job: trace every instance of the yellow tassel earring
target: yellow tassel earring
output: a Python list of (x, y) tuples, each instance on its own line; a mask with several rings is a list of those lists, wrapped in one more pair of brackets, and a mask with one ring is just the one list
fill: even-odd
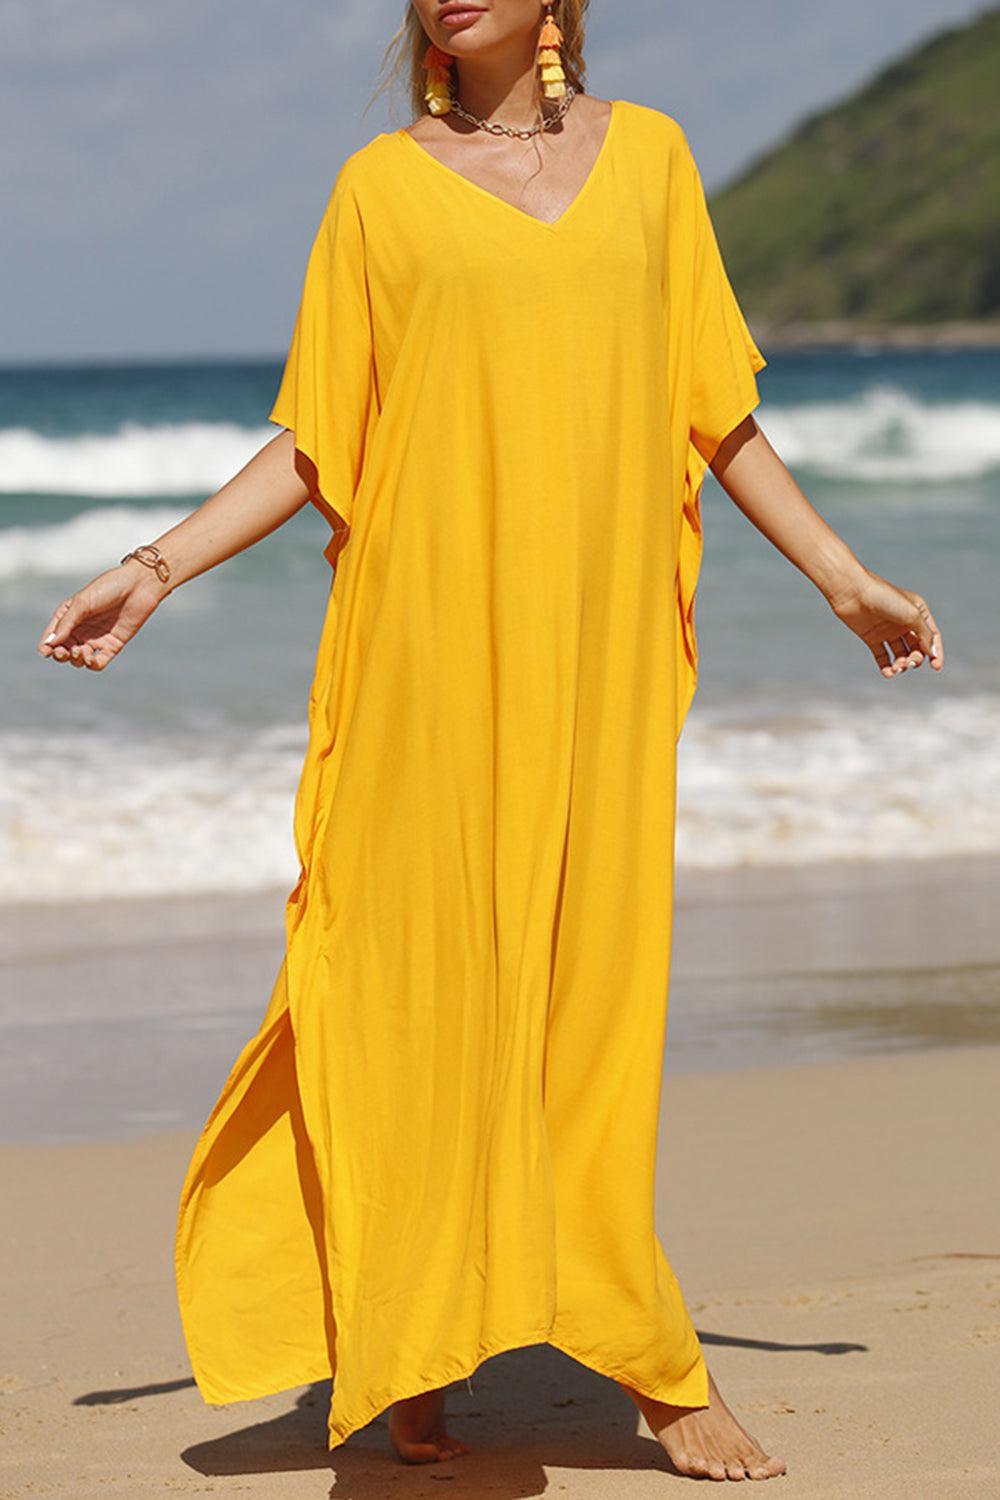
[(542, 95), (547, 98), (559, 98), (566, 94), (566, 84), (559, 46), (563, 40), (562, 34), (551, 13), (551, 0), (547, 0), (545, 18), (539, 35), (538, 44), (537, 62), (540, 69), (540, 81)]
[(429, 112), (433, 115), (441, 115), (450, 111), (452, 106), (451, 85), (451, 66), (454, 58), (434, 44), (430, 44), (424, 54), (423, 65), (426, 70), (426, 83), (424, 95)]

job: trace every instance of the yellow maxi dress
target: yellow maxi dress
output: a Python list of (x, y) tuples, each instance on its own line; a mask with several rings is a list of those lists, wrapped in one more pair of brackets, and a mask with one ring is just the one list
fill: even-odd
[(720, 441), (758, 402), (755, 374), (763, 365), (728, 281), (684, 131), (663, 111), (618, 98), (597, 161), (576, 200), (551, 224), (526, 213), (438, 161), (402, 128), (377, 135), (340, 166), (310, 253), (292, 342), (270, 421), (290, 429), (319, 476), (315, 502), (332, 527), (325, 555), (334, 569), (309, 701), (309, 742), (293, 815), (301, 875), (286, 904), (287, 948), (261, 1028), (245, 1045), (202, 1132), (183, 1186), (176, 1243), (178, 1296), (193, 1372), (206, 1402), (227, 1404), (333, 1376), (329, 1448), (403, 1397), (450, 1383), (501, 1350), (543, 1342), (658, 1399), (695, 1407), (707, 1403), (707, 1368), (678, 1284), (654, 1230), (654, 1173), (672, 922), (676, 742), (696, 684), (693, 602), (701, 555), (700, 483)]

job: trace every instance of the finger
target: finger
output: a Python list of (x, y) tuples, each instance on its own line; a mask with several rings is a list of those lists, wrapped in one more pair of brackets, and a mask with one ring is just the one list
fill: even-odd
[(883, 675), (888, 677), (892, 675), (892, 664), (885, 642), (879, 641), (875, 643), (869, 643), (874, 657)]
[(893, 667), (894, 673), (898, 675), (907, 670), (910, 664), (910, 648), (904, 636), (899, 636), (891, 644), (894, 655)]
[(88, 659), (91, 648), (89, 643), (74, 643), (69, 646), (71, 664), (76, 667), (83, 668), (88, 665)]
[(62, 622), (72, 602), (71, 598), (62, 601), (56, 608), (42, 633), (38, 648), (45, 654), (51, 654), (53, 645), (63, 637)]
[(920, 666), (924, 658), (924, 652), (916, 639), (916, 630), (904, 630), (893, 649), (897, 655), (897, 661), (904, 657), (904, 667)]
[(88, 611), (80, 596), (74, 596), (71, 600), (67, 601), (66, 606), (52, 634), (56, 635), (54, 644), (72, 646), (71, 638), (79, 625), (87, 616)]
[(916, 632), (906, 632), (906, 637), (910, 645), (911, 656), (915, 659), (915, 664), (920, 665), (926, 660), (927, 654)]
[(916, 601), (918, 620), (915, 630), (922, 649), (929, 658), (933, 667), (939, 671), (943, 663), (943, 644), (941, 634), (933, 614), (923, 598), (918, 595)]

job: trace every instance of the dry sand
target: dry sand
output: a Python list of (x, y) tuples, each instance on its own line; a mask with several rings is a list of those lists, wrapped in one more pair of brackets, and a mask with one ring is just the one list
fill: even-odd
[[(767, 1482), (786, 1496), (927, 1500), (1000, 1494), (995, 1415), (1000, 1387), (1000, 1236), (996, 1192), (1000, 1049), (981, 1045), (832, 1062), (667, 1076), (657, 1222), (720, 1387), (749, 1429), (788, 1460), (789, 1475)], [(493, 1496), (640, 1497), (690, 1493), (697, 1481), (676, 1477), (618, 1387), (543, 1345), (494, 1357), (449, 1392), (455, 1427), (475, 1451), (445, 1464), (412, 1469), (388, 1458), (383, 1416), (328, 1456), (323, 1386), (223, 1408), (205, 1406), (191, 1382), (174, 1302), (171, 1251), (176, 1197), (194, 1134), (188, 1130), (119, 1142), (0, 1147), (4, 1215), (1, 1494), (5, 1497), (141, 1497), (206, 1494), (278, 1497)]]

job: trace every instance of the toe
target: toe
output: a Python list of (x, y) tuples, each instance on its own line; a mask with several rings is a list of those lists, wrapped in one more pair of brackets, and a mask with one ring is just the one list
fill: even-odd
[(741, 1481), (745, 1479), (745, 1470), (743, 1461), (738, 1459), (728, 1460), (726, 1467), (726, 1471), (727, 1477), (731, 1480)]
[(451, 1435), (442, 1425), (436, 1428), (429, 1434), (429, 1438), (438, 1448), (442, 1457), (454, 1457), (461, 1453), (468, 1452), (468, 1447), (459, 1439)]
[(777, 1476), (787, 1471), (784, 1460), (776, 1456), (768, 1455), (754, 1437), (748, 1433), (754, 1445), (753, 1449), (742, 1453), (742, 1459), (747, 1475), (752, 1479), (759, 1480)]
[(746, 1466), (746, 1472), (752, 1480), (764, 1480), (772, 1477), (772, 1472), (768, 1462), (756, 1459), (749, 1462)]
[(718, 1443), (713, 1443), (708, 1450), (708, 1478), (715, 1480), (725, 1480), (729, 1477), (728, 1472), (729, 1463), (725, 1454)]
[(698, 1471), (695, 1466), (697, 1461), (695, 1455), (685, 1450), (680, 1450), (675, 1453), (669, 1454), (672, 1463), (679, 1473), (686, 1475), (696, 1475)]
[(442, 1456), (436, 1444), (431, 1442), (402, 1441), (396, 1445), (396, 1450), (402, 1460), (410, 1464), (435, 1462), (440, 1460)]

